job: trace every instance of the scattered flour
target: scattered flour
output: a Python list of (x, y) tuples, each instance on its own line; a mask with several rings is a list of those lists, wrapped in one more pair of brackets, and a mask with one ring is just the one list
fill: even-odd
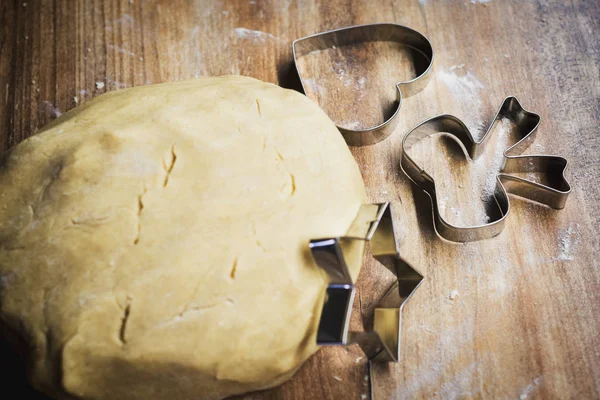
[(118, 53), (127, 55), (132, 56), (136, 56), (136, 53), (124, 48), (110, 44), (109, 43), (106, 47), (111, 50), (115, 50)]
[[(510, 119), (504, 118), (495, 122), (491, 134), (496, 136), (494, 137), (490, 137), (490, 143), (487, 145), (494, 145), (493, 159), (490, 165), (485, 168), (487, 172), (483, 186), (483, 191), (481, 192), (482, 200), (484, 202), (494, 195), (497, 181), (497, 175), (503, 167), (504, 161), (504, 151), (509, 147), (510, 132), (513, 127), (513, 123)], [(490, 161), (485, 159), (484, 156), (475, 161), (476, 167), (480, 167), (485, 163)], [(476, 168), (473, 172), (478, 172)]]
[(363, 76), (350, 76), (345, 69), (345, 65), (339, 62), (334, 62), (334, 66), (333, 68), (338, 80), (342, 83), (344, 87), (351, 87), (358, 92), (357, 96), (359, 99), (363, 97), (365, 93), (364, 90), (367, 78)]
[(543, 153), (545, 150), (544, 146), (538, 143), (535, 143), (532, 147), (533, 151), (536, 153)]
[(558, 240), (558, 244), (559, 252), (558, 256), (553, 259), (559, 261), (572, 261), (574, 258), (574, 254), (579, 244), (580, 238), (580, 224), (570, 224), (567, 229), (563, 229), (559, 231)]
[(198, 25), (192, 29), (192, 30), (189, 35), (190, 39), (191, 40), (195, 38), (201, 31), (201, 27)]
[(457, 298), (459, 294), (458, 290), (454, 289), (448, 295), (449, 300), (453, 300)]
[[(201, 51), (201, 47), (199, 41), (202, 33), (206, 34), (207, 28), (208, 25), (205, 24), (201, 25), (196, 25), (191, 31), (189, 35), (190, 48), (193, 49), (192, 52), (193, 56), (190, 60), (195, 67), (196, 73), (195, 71), (194, 77), (198, 77), (200, 75), (197, 71), (201, 71), (205, 72), (204, 59)], [(139, 60), (142, 61), (142, 59)]]
[(131, 86), (129, 84), (118, 81), (117, 81), (110, 79), (107, 78), (107, 84), (108, 82), (111, 86), (112, 85), (118, 89), (127, 88)]
[(470, 70), (461, 75), (457, 74), (458, 71), (463, 69), (463, 65), (456, 65), (448, 69), (440, 69), (437, 75), (437, 79), (445, 85), (454, 99), (468, 107), (469, 113), (467, 116), (467, 126), (476, 140), (483, 136), (484, 123), (483, 106), (480, 93), (485, 87)]
[(355, 121), (346, 121), (340, 122), (340, 126), (341, 126), (347, 129), (358, 130), (363, 128), (363, 124), (359, 121), (353, 120)]
[(449, 379), (441, 384), (439, 389), (440, 399), (452, 399), (476, 397), (477, 393), (469, 393), (467, 388), (474, 387), (473, 383), (476, 378), (478, 363), (474, 362), (462, 370), (457, 373)]
[(252, 30), (240, 27), (234, 29), (235, 34), (238, 38), (251, 40), (254, 43), (264, 43), (268, 40), (273, 40), (277, 41), (280, 39), (276, 36), (259, 30)]
[(421, 325), (421, 328), (427, 332), (431, 334), (435, 334), (435, 333), (430, 327), (423, 325)]
[[(494, 293), (500, 297), (504, 297), (513, 290), (515, 279), (517, 279), (505, 254), (501, 252), (493, 262), (488, 270), (484, 279), (485, 279), (486, 288), (490, 294)], [(502, 309), (504, 306), (504, 302), (500, 302), (499, 305)]]
[(446, 214), (447, 203), (449, 199), (448, 196), (445, 196), (441, 197), (437, 197), (437, 204), (439, 211), (440, 215), (445, 216)]
[(458, 220), (462, 215), (462, 213), (460, 208), (458, 207), (450, 207), (450, 211)]
[[(279, 9), (280, 12), (286, 12), (288, 11), (291, 4), (292, 4), (293, 0), (283, 0), (276, 3), (280, 6)], [(299, 4), (298, 4), (299, 6), (301, 5)]]
[(55, 118), (56, 118), (63, 114), (62, 113), (55, 105), (48, 101), (43, 101), (42, 103), (46, 109), (48, 113), (49, 113)]
[(305, 88), (319, 95), (319, 96), (323, 96), (326, 92), (326, 88), (322, 85), (318, 83), (315, 79), (304, 79), (303, 81)]
[(116, 24), (121, 24), (132, 23), (134, 22), (134, 18), (129, 14), (126, 13), (121, 16), (121, 17), (114, 20), (113, 23)]
[[(433, 398), (440, 399), (451, 399), (469, 397), (475, 397), (479, 390), (477, 370), (479, 363), (477, 362), (457, 368), (457, 363), (460, 363), (462, 353), (473, 345), (474, 335), (475, 318), (471, 316), (464, 319), (460, 325), (441, 331), (437, 331), (438, 339), (433, 345), (428, 345), (421, 356), (420, 363), (426, 368), (406, 374), (403, 392), (403, 398), (418, 398), (422, 391), (434, 386), (441, 388)], [(423, 330), (423, 326), (415, 325), (413, 329)], [(485, 358), (486, 354), (480, 355)]]
[(364, 89), (366, 81), (366, 78), (364, 77), (360, 77), (357, 82), (357, 86), (356, 89)]
[(540, 376), (536, 378), (533, 381), (523, 389), (519, 397), (519, 400), (526, 400), (529, 396), (531, 394), (537, 389), (544, 377)]

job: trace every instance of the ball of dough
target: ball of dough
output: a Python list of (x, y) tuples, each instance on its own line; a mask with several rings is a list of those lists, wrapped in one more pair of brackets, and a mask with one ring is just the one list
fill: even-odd
[(44, 130), (1, 155), (0, 170), (0, 331), (27, 354), (29, 378), (35, 387), (56, 398), (125, 399), (211, 399), (274, 386), (289, 378), (316, 349), (316, 333), (328, 278), (312, 259), (307, 246), (309, 239), (344, 235), (366, 197), (359, 169), (338, 130), (316, 104), (298, 93), (246, 77), (230, 76), (155, 85), (112, 92), (96, 98), (57, 119)]

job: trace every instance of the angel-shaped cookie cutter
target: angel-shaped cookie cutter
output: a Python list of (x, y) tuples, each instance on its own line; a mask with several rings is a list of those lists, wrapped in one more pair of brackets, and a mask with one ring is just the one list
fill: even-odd
[[(398, 252), (394, 230), (391, 209), (389, 203), (362, 205), (356, 218), (345, 236), (312, 240), (309, 245), (313, 257), (319, 267), (326, 271), (330, 279), (327, 289), (327, 297), (323, 307), (316, 342), (320, 345), (344, 345), (358, 343), (370, 360), (398, 362), (400, 350), (401, 316), (404, 305), (421, 283), (424, 277), (402, 258)], [(370, 248), (374, 258), (394, 273), (397, 280), (375, 307), (373, 329), (362, 332), (348, 332), (355, 290), (354, 284), (347, 263), (352, 262), (362, 263), (362, 259), (344, 256), (344, 241), (370, 241)]]
[(294, 61), (304, 92), (307, 93), (303, 75), (298, 65), (298, 59), (312, 52), (332, 48), (368, 42), (383, 41), (391, 41), (399, 43), (416, 51), (423, 55), (428, 62), (423, 70), (418, 72), (418, 76), (410, 80), (396, 83), (397, 93), (397, 106), (391, 117), (376, 126), (360, 129), (352, 129), (337, 125), (348, 145), (355, 146), (363, 146), (377, 143), (388, 137), (394, 130), (398, 122), (397, 118), (402, 104), (402, 99), (413, 95), (419, 92), (426, 86), (430, 79), (433, 61), (433, 49), (431, 44), (425, 36), (414, 30), (401, 25), (390, 23), (378, 23), (364, 25), (352, 26), (311, 35), (293, 41), (292, 48)]
[[(568, 163), (565, 158), (554, 155), (521, 155), (533, 142), (541, 119), (539, 115), (524, 109), (515, 96), (510, 96), (505, 99), (484, 136), (478, 141), (474, 140), (472, 134), (462, 121), (456, 117), (448, 114), (436, 116), (420, 123), (406, 134), (402, 142), (402, 154), (401, 167), (405, 174), (431, 198), (435, 230), (442, 237), (450, 241), (463, 242), (481, 240), (496, 236), (503, 230), (510, 208), (509, 193), (535, 201), (556, 209), (563, 209), (571, 189), (564, 175)], [(470, 158), (475, 159), (481, 154), (489, 138), (495, 122), (507, 118), (514, 122), (518, 138), (516, 143), (504, 151), (504, 157), (501, 170), (497, 176), (494, 197), (502, 217), (492, 222), (476, 226), (461, 227), (450, 224), (442, 216), (439, 209), (434, 178), (423, 169), (409, 156), (408, 151), (412, 145), (428, 136), (439, 133), (446, 133), (456, 140)], [(548, 185), (535, 182), (509, 174), (521, 172), (541, 172), (548, 176)]]

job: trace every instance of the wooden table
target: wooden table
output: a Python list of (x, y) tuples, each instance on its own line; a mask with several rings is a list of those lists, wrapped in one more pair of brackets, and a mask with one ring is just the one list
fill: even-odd
[[(475, 398), (600, 398), (600, 242), (599, 238), (600, 160), (600, 3), (589, 1), (436, 1), (403, 2), (282, 0), (278, 1), (152, 1), (134, 0), (56, 1), (1, 1), (0, 6), (0, 148), (5, 149), (20, 142), (57, 116), (95, 96), (121, 88), (208, 75), (242, 74), (289, 86), (292, 40), (327, 29), (372, 22), (395, 22), (415, 28), (429, 37), (436, 51), (434, 78), (423, 92), (404, 101), (399, 129), (387, 140), (374, 146), (351, 149), (360, 165), (371, 201), (391, 200), (398, 219), (402, 254), (426, 276), (425, 282), (410, 301), (403, 315), (402, 358), (398, 364), (368, 365), (357, 347), (320, 349), (288, 383), (273, 389), (241, 398), (256, 399)], [(409, 183), (398, 167), (402, 134), (419, 121), (440, 113), (454, 113), (481, 134), (504, 97), (515, 94), (526, 108), (541, 114), (543, 122), (531, 152), (559, 154), (570, 159), (568, 174), (573, 190), (565, 209), (559, 212), (515, 197), (505, 230), (496, 238), (475, 243), (457, 244), (443, 241), (433, 232), (428, 199)], [(324, 68), (334, 79), (316, 79), (311, 87), (312, 95), (321, 96), (323, 106), (348, 125), (378, 119), (393, 93), (393, 82), (411, 75), (409, 55), (383, 48), (377, 58), (341, 59), (341, 64)], [(447, 140), (435, 139), (414, 150), (440, 182), (446, 218), (466, 225), (485, 217), (486, 186), (500, 164), (502, 150), (500, 141), (483, 162), (468, 163)], [(391, 279), (370, 259), (361, 273), (360, 294), (356, 306), (366, 316)], [(382, 68), (366, 68), (364, 63), (384, 63)], [(498, 140), (511, 133), (499, 126)], [(343, 95), (328, 96), (336, 85)], [(11, 387), (14, 377), (8, 377), (2, 387)]]

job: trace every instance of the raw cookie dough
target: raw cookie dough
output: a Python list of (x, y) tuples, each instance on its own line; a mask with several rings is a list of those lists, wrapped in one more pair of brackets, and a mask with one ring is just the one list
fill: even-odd
[[(327, 279), (309, 256), (308, 239), (344, 235), (366, 197), (360, 172), (340, 133), (318, 106), (301, 94), (246, 77), (230, 76), (140, 87), (103, 94), (65, 115), (0, 157), (0, 331), (28, 355), (29, 380), (37, 388), (56, 398), (123, 399), (213, 399), (277, 385), (290, 377), (317, 348), (315, 340)], [(355, 253), (362, 257), (363, 246), (359, 243)]]

